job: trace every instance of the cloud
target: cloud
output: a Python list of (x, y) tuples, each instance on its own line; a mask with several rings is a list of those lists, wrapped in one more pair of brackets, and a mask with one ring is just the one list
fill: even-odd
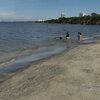
[(16, 17), (16, 14), (13, 12), (0, 12), (0, 17), (6, 17), (4, 18), (9, 17)]
[(32, 17), (18, 14), (12, 11), (8, 12), (0, 12), (0, 21), (23, 21), (32, 20)]

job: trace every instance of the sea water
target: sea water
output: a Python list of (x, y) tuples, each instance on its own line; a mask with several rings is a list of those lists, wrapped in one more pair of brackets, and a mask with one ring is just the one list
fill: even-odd
[[(85, 41), (84, 43), (90, 42), (91, 44), (91, 41), (94, 42), (93, 40), (94, 36), (96, 38), (100, 37), (100, 26), (96, 25), (79, 25), (61, 24), (52, 24), (42, 23), (24, 22), (1, 22), (0, 25), (0, 67), (3, 68), (5, 68), (1, 70), (5, 70), (6, 67), (6, 72), (9, 72), (8, 69), (12, 69), (15, 71), (14, 69), (22, 68), (21, 67), (26, 65), (30, 62), (44, 58), (55, 54), (64, 51), (64, 50), (66, 46), (67, 45), (65, 41), (59, 39), (58, 37), (63, 37), (61, 38), (65, 39), (66, 32), (68, 32), (68, 30), (71, 34), (70, 35), (72, 38), (77, 40), (77, 32), (82, 32)], [(73, 43), (73, 46), (77, 44), (78, 43)]]

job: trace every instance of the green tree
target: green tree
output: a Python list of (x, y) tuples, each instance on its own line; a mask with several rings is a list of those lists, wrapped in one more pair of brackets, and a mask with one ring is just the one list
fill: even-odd
[(93, 17), (96, 17), (98, 14), (94, 12), (95, 13), (91, 13), (92, 18)]

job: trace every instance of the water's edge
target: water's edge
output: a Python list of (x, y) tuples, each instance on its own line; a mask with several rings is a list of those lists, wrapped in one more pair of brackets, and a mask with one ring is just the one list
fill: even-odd
[(41, 50), (39, 50), (35, 52), (31, 55), (26, 56), (12, 61), (6, 64), (5, 64), (0, 67), (0, 73), (12, 73), (20, 69), (22, 69), (26, 67), (34, 61), (37, 61), (42, 59), (47, 58), (55, 54), (58, 54), (64, 51), (66, 49), (63, 47), (54, 47), (56, 48), (52, 47), (54, 48), (48, 48), (50, 49), (46, 48)]

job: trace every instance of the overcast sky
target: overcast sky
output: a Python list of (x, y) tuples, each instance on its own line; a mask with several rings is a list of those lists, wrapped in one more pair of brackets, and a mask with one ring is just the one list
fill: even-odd
[(65, 15), (70, 17), (71, 16), (78, 16), (80, 12), (85, 12), (89, 14), (93, 12), (100, 13), (100, 0), (0, 0), (0, 21), (8, 21), (25, 20), (32, 20), (45, 19), (43, 20), (48, 19), (50, 19), (55, 18), (53, 19), (60, 17), (60, 15), (63, 11), (65, 14)]

